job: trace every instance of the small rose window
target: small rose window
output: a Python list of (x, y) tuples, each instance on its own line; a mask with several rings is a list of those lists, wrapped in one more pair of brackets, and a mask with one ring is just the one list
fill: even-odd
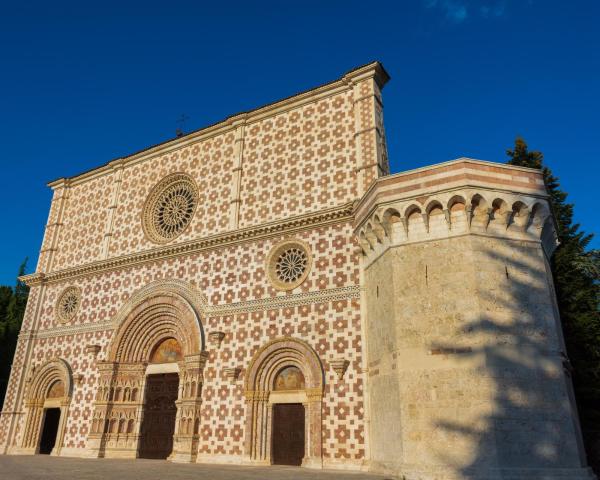
[(56, 311), (59, 322), (66, 323), (74, 318), (80, 306), (81, 293), (78, 287), (70, 287), (63, 291), (63, 292), (59, 298), (57, 304)]
[(293, 247), (283, 251), (279, 256), (276, 261), (275, 267), (277, 276), (280, 281), (288, 283), (294, 283), (303, 275), (307, 268), (308, 258), (306, 252), (302, 249)]
[(277, 289), (284, 290), (290, 290), (300, 285), (306, 278), (309, 272), (311, 264), (311, 256), (308, 246), (303, 242), (296, 240), (287, 240), (275, 246), (268, 255), (267, 262), (267, 268), (271, 282)]

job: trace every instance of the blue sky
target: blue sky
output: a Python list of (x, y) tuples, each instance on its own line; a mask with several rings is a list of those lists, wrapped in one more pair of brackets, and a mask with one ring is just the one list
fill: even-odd
[(396, 172), (463, 156), (502, 162), (516, 135), (523, 135), (532, 149), (540, 149), (576, 206), (576, 218), (589, 233), (600, 231), (595, 197), (600, 175), (600, 29), (600, 2), (544, 0), (422, 0), (387, 2), (322, 1), (250, 2), (156, 2), (50, 2), (4, 3), (0, 8), (0, 138), (1, 142), (3, 225), (0, 241), (0, 284), (11, 284), (23, 257), (30, 256), (29, 271), (35, 268), (51, 195), (45, 183), (58, 177), (70, 176), (174, 136), (178, 118), (183, 112), (189, 117), (185, 130), (197, 129), (240, 111), (251, 109), (334, 79), (354, 67), (376, 59), (382, 61), (392, 78), (384, 90), (385, 120), (392, 170)]

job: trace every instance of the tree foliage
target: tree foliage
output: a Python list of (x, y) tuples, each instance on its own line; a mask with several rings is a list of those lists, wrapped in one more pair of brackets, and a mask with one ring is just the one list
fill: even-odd
[[(7, 386), (14, 354), (24, 314), (28, 296), (29, 288), (22, 282), (17, 279), (16, 287), (0, 286), (0, 403), (3, 403), (3, 401)], [(18, 276), (23, 276), (26, 272), (27, 257), (20, 266)]]
[(560, 245), (552, 256), (551, 263), (558, 303), (568, 355), (573, 369), (573, 380), (584, 439), (589, 460), (596, 470), (600, 471), (600, 312), (599, 308), (600, 292), (600, 251), (588, 249), (593, 236), (582, 231), (579, 224), (573, 223), (574, 204), (567, 203), (567, 193), (561, 190), (559, 180), (543, 162), (543, 154), (538, 151), (529, 151), (526, 142), (521, 138), (516, 138), (514, 149), (506, 152), (509, 157), (509, 164), (526, 167), (541, 169), (549, 196), (551, 207), (556, 220)]

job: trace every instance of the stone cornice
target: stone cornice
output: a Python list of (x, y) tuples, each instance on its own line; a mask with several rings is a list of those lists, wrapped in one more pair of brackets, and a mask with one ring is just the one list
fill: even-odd
[(353, 221), (353, 204), (349, 203), (341, 206), (288, 218), (259, 225), (226, 232), (182, 243), (154, 248), (146, 251), (94, 262), (79, 266), (48, 273), (39, 272), (19, 277), (27, 286), (34, 286), (44, 283), (50, 283), (83, 276), (142, 264), (153, 261), (200, 252), (206, 250), (216, 249), (283, 234), (291, 234), (306, 229), (346, 221)]
[(463, 157), (453, 160), (377, 178), (357, 202), (355, 208), (355, 219), (358, 224), (386, 202), (393, 202), (401, 198), (405, 200), (422, 198), (443, 192), (448, 192), (459, 189), (470, 188), (527, 195), (533, 198), (547, 198), (541, 171), (536, 169), (467, 158)]
[[(327, 302), (348, 299), (360, 299), (360, 286), (356, 285), (348, 286), (324, 290), (292, 294), (280, 295), (273, 297), (229, 304), (215, 305), (207, 305), (203, 310), (203, 324), (208, 317), (215, 317), (275, 309), (310, 304)], [(46, 338), (108, 330), (114, 330), (116, 326), (112, 318), (101, 322), (73, 325), (62, 325), (49, 329), (35, 332), (31, 330), (21, 332), (18, 338)]]
[(247, 112), (241, 112), (228, 117), (212, 125), (200, 129), (178, 138), (171, 139), (127, 156), (113, 160), (101, 166), (70, 178), (60, 178), (48, 183), (49, 188), (55, 189), (65, 186), (73, 186), (112, 172), (117, 168), (129, 166), (159, 154), (163, 154), (234, 130), (241, 124), (249, 124), (290, 110), (318, 100), (347, 90), (355, 84), (372, 77), (381, 90), (390, 77), (380, 63), (376, 61), (356, 68), (348, 72), (340, 78), (333, 81)]

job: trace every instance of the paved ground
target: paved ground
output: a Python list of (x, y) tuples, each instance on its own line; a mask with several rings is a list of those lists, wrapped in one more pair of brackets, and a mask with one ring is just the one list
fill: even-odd
[(27, 456), (12, 456), (0, 455), (0, 479), (13, 480), (51, 480), (55, 479), (68, 480), (217, 480), (313, 480), (321, 479), (328, 480), (384, 480), (390, 477), (371, 474), (338, 471), (312, 470), (295, 467), (276, 466), (266, 467), (256, 467), (221, 465), (187, 464), (175, 464), (167, 461), (138, 459), (138, 460), (89, 459), (50, 457), (45, 455)]

